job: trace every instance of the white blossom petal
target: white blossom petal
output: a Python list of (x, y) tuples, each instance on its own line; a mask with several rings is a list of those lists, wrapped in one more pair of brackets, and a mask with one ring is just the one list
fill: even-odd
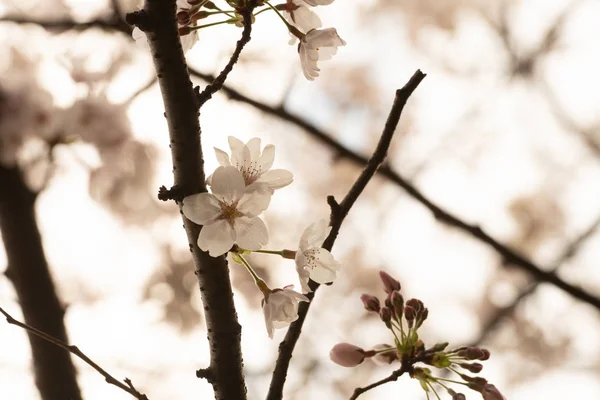
[(190, 220), (199, 225), (212, 224), (221, 216), (221, 208), (217, 199), (213, 194), (207, 193), (199, 193), (184, 198), (182, 210), (185, 216)]
[(215, 147), (214, 149), (218, 163), (222, 166), (231, 166), (231, 161), (230, 163), (229, 155), (224, 151)]
[(268, 231), (263, 221), (257, 217), (252, 218), (240, 217), (235, 220), (234, 228), (236, 236), (236, 243), (241, 247), (248, 250), (257, 250), (261, 249), (263, 245), (267, 244), (268, 240)]
[(308, 297), (287, 288), (281, 289), (275, 289), (267, 296), (263, 302), (263, 311), (265, 318), (265, 324), (270, 338), (272, 338), (274, 329), (287, 326), (298, 318), (298, 303), (301, 301), (309, 301)]
[(217, 257), (227, 252), (233, 245), (235, 232), (229, 223), (225, 220), (219, 220), (212, 224), (203, 226), (198, 238), (198, 246), (204, 251), (208, 251), (210, 256)]
[(272, 166), (274, 162), (275, 154), (275, 145), (268, 145), (263, 149), (262, 154), (258, 153), (260, 155), (257, 160), (257, 164), (261, 171), (268, 171)]
[(254, 191), (252, 192), (248, 192), (244, 194), (238, 203), (237, 208), (241, 213), (248, 217), (253, 217), (258, 215), (268, 208), (271, 198), (271, 192), (266, 192)]
[(343, 46), (347, 43), (339, 37), (335, 28), (329, 28), (325, 29), (314, 29), (308, 32), (300, 42), (299, 53), (302, 69), (305, 76), (308, 80), (312, 80), (319, 75), (319, 69), (317, 65), (317, 60), (329, 60), (336, 52), (338, 46)]
[(228, 140), (231, 151), (231, 163), (233, 166), (240, 167), (244, 166), (244, 148), (245, 146), (243, 142), (232, 136), (228, 136)]
[(261, 139), (256, 137), (255, 137), (246, 143), (246, 145), (250, 151), (250, 158), (253, 160), (258, 159), (261, 153), (260, 151)]
[(317, 247), (321, 247), (324, 241), (329, 234), (331, 227), (328, 227), (326, 219), (322, 219), (308, 226), (303, 233), (300, 240), (300, 249), (305, 251), (309, 249)]
[(220, 167), (216, 169), (212, 177), (211, 184), (212, 193), (219, 198), (219, 200), (223, 201), (229, 204), (236, 201), (240, 200), (244, 193), (245, 189), (245, 183), (241, 172), (236, 168), (232, 166)]
[(279, 189), (285, 187), (293, 182), (293, 176), (291, 172), (287, 170), (281, 169), (274, 169), (262, 174), (260, 178), (256, 182), (259, 184), (263, 184), (268, 186), (272, 190)]
[(334, 258), (332, 254), (325, 249), (321, 248), (315, 251), (315, 265), (313, 269), (309, 271), (310, 279), (320, 284), (330, 283), (334, 281), (341, 266)]

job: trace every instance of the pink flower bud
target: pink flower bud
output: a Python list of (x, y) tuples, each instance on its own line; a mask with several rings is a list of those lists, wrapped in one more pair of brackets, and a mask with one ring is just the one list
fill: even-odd
[(506, 399), (493, 384), (486, 384), (483, 388), (481, 392), (482, 396), (484, 400), (506, 400)]
[(395, 279), (385, 272), (380, 270), (379, 274), (383, 284), (385, 292), (389, 294), (390, 293), (395, 290), (400, 291), (401, 287), (400, 282)]
[(387, 324), (388, 323), (391, 321), (392, 315), (391, 311), (388, 307), (384, 307), (380, 309), (380, 316), (381, 320)]
[(367, 294), (362, 294), (360, 298), (363, 303), (366, 310), (375, 312), (379, 312), (380, 308), (380, 302), (378, 298), (374, 296)]
[(346, 367), (352, 367), (356, 366), (360, 364), (364, 361), (365, 357), (365, 351), (358, 347), (348, 343), (338, 343), (331, 349), (330, 354), (330, 359), (337, 364)]

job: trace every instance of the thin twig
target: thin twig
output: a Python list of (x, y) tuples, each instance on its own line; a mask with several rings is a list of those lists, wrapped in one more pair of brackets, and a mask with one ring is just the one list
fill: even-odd
[(0, 306), (0, 312), (5, 316), (8, 323), (15, 325), (39, 337), (44, 340), (53, 344), (71, 353), (79, 358), (92, 367), (104, 377), (107, 383), (114, 385), (140, 400), (148, 400), (147, 396), (137, 391), (129, 379), (125, 378), (124, 383), (116, 379), (86, 355), (76, 346), (68, 344), (46, 333), (26, 324), (15, 319)]
[(247, 4), (246, 8), (242, 10), (241, 14), (243, 18), (244, 27), (241, 37), (236, 44), (235, 50), (224, 68), (214, 80), (197, 96), (198, 102), (198, 107), (202, 107), (212, 96), (214, 94), (222, 88), (229, 74), (232, 70), (234, 65), (238, 62), (241, 53), (244, 47), (251, 39), (252, 23), (252, 12), (256, 6), (257, 0), (252, 0)]
[(401, 368), (395, 371), (389, 376), (362, 388), (360, 387), (356, 388), (353, 393), (349, 400), (354, 400), (358, 398), (362, 394), (386, 383), (392, 382), (397, 380), (401, 376), (408, 371), (403, 364)]
[[(323, 248), (331, 251), (343, 221), (353, 205), (383, 162), (385, 158), (405, 104), (410, 96), (426, 76), (418, 69), (404, 87), (396, 91), (395, 98), (383, 131), (375, 152), (354, 184), (342, 201), (338, 205), (333, 196), (329, 196), (327, 200), (331, 208), (331, 214), (330, 221), (331, 231), (323, 244)], [(312, 302), (302, 302), (299, 307), (298, 319), (290, 325), (285, 337), (279, 346), (279, 352), (268, 393), (267, 400), (278, 400), (283, 398), (283, 390), (293, 351), (301, 333), (302, 327), (309, 309)], [(311, 280), (310, 284), (313, 291), (306, 296), (312, 301), (319, 285)]]

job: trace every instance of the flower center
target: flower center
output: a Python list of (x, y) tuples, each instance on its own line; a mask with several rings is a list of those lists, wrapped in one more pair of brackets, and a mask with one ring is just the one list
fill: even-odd
[(318, 250), (314, 249), (310, 249), (302, 253), (305, 255), (306, 264), (305, 268), (312, 270), (317, 267), (317, 263), (316, 262)]
[(237, 202), (232, 203), (230, 204), (223, 201), (218, 201), (221, 208), (221, 215), (220, 219), (223, 219), (229, 222), (229, 224), (233, 226), (234, 222), (236, 218), (243, 216), (243, 215), (237, 208)]
[(243, 166), (241, 169), (245, 182), (246, 186), (251, 184), (257, 180), (262, 173), (262, 168), (258, 165), (256, 161), (252, 161), (249, 166), (245, 168)]

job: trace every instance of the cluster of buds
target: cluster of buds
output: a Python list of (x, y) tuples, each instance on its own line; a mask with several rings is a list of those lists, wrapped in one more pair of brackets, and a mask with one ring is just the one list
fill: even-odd
[[(381, 270), (380, 275), (386, 296), (383, 306), (377, 297), (367, 294), (361, 295), (361, 300), (366, 310), (377, 314), (386, 327), (392, 332), (394, 339), (394, 346), (382, 344), (374, 346), (372, 350), (366, 350), (348, 343), (341, 343), (334, 346), (330, 353), (331, 360), (342, 366), (353, 367), (363, 363), (365, 359), (370, 358), (377, 364), (390, 364), (396, 361), (400, 362), (403, 370), (409, 373), (412, 378), (417, 379), (429, 398), (431, 391), (439, 398), (438, 390), (445, 390), (453, 400), (466, 400), (465, 395), (452, 389), (449, 384), (458, 384), (480, 393), (484, 400), (504, 400), (503, 395), (483, 377), (474, 377), (461, 372), (462, 370), (476, 374), (482, 370), (483, 365), (477, 361), (489, 360), (490, 354), (488, 350), (475, 347), (462, 347), (452, 350), (446, 350), (448, 343), (438, 343), (428, 349), (419, 337), (418, 331), (428, 316), (428, 310), (421, 300), (413, 299), (405, 301), (400, 292), (401, 288), (400, 282)], [(460, 380), (434, 376), (429, 368), (419, 365), (424, 364), (456, 374)]]

